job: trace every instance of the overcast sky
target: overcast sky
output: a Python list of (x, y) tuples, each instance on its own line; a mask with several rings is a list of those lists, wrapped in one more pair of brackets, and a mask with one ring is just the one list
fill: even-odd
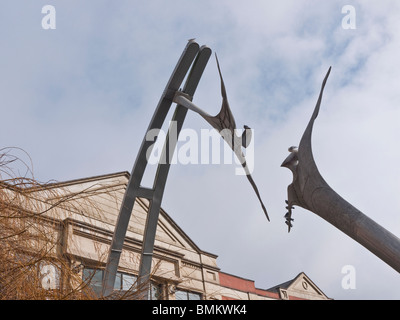
[[(400, 171), (399, 167), (400, 109), (400, 1), (371, 1), (231, 1), (154, 1), (54, 1), (3, 0), (0, 4), (0, 103), (1, 110), (0, 147), (20, 147), (32, 157), (35, 177), (41, 181), (55, 180), (60, 181), (131, 170), (142, 139), (164, 87), (188, 39), (193, 38), (201, 45), (205, 44), (218, 54), (231, 108), (239, 128), (245, 124), (254, 129), (255, 162), (253, 175), (271, 218), (268, 222), (246, 177), (235, 175), (235, 165), (175, 165), (171, 168), (162, 206), (200, 248), (218, 255), (218, 263), (222, 271), (254, 280), (258, 288), (268, 288), (293, 278), (303, 270), (327, 296), (337, 299), (400, 299), (400, 278), (398, 273), (356, 242), (311, 212), (297, 207), (294, 211), (294, 227), (288, 235), (284, 217), (288, 186), (292, 180), (291, 171), (279, 166), (288, 154), (287, 147), (298, 144), (313, 111), (325, 72), (332, 67), (313, 134), (313, 150), (316, 163), (323, 177), (334, 190), (361, 211), (394, 234), (400, 236)], [(221, 105), (219, 79), (215, 59), (211, 58), (193, 101), (209, 114), (217, 114)], [(51, 4), (56, 10), (56, 29), (42, 29), (42, 7)], [(198, 114), (189, 113), (184, 127), (198, 131), (211, 128)], [(341, 11), (345, 5), (352, 5), (356, 12), (355, 29), (343, 29), (342, 20), (347, 14)], [(342, 268), (348, 265), (355, 267), (355, 289), (344, 289)]]

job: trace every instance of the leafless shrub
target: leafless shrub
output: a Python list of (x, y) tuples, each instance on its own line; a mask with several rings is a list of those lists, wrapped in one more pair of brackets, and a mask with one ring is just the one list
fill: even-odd
[[(28, 161), (24, 161), (14, 154), (24, 151), (17, 148), (0, 149), (0, 299), (4, 300), (19, 299), (35, 300), (50, 299), (102, 299), (99, 295), (94, 292), (90, 284), (92, 279), (82, 277), (82, 268), (73, 261), (70, 256), (63, 251), (62, 247), (64, 239), (60, 235), (60, 230), (64, 227), (63, 223), (70, 214), (76, 213), (84, 216), (88, 209), (92, 212), (87, 218), (89, 222), (93, 215), (100, 219), (102, 212), (90, 196), (94, 187), (76, 192), (59, 187), (54, 188), (54, 182), (42, 183), (33, 178), (32, 162), (27, 154)], [(130, 289), (123, 292), (115, 292), (111, 299), (137, 299), (141, 294), (142, 288), (134, 282)], [(98, 265), (94, 267), (101, 268), (105, 253), (99, 250)], [(109, 196), (115, 196), (110, 189)]]

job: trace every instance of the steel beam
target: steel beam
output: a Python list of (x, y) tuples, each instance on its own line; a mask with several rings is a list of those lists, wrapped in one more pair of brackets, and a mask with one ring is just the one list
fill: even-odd
[[(147, 150), (156, 142), (147, 140), (145, 135), (131, 173), (121, 206), (114, 232), (105, 269), (102, 287), (102, 293), (104, 297), (109, 296), (113, 291), (116, 275), (126, 233), (130, 218), (136, 198), (138, 195), (154, 196), (154, 189), (145, 191), (140, 185), (146, 168), (148, 163), (146, 156)], [(161, 129), (171, 106), (173, 97), (183, 81), (199, 50), (199, 45), (193, 41), (189, 41), (184, 50), (168, 82), (150, 122), (146, 133), (154, 129)]]

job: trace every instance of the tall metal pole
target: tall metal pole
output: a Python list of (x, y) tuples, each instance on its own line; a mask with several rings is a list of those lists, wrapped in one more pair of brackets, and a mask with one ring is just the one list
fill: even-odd
[[(107, 296), (112, 293), (113, 289), (120, 257), (127, 229), (134, 204), (137, 197), (143, 197), (152, 199), (155, 190), (141, 187), (141, 183), (147, 164), (146, 153), (153, 142), (147, 140), (145, 135), (131, 173), (121, 206), (119, 214), (115, 228), (105, 269), (103, 281), (103, 296)], [(173, 96), (181, 84), (198, 52), (199, 45), (193, 41), (188, 43), (181, 56), (168, 82), (148, 127), (147, 132), (154, 129), (161, 129), (172, 103)]]
[[(186, 108), (178, 104), (176, 108), (170, 125), (170, 129), (167, 134), (165, 143), (161, 157), (161, 159), (167, 159), (166, 163), (160, 163), (158, 166), (153, 186), (154, 193), (149, 208), (148, 217), (147, 217), (143, 242), (141, 260), (139, 271), (139, 286), (146, 289), (142, 298), (147, 300), (150, 283), (150, 278), (154, 245), (156, 231), (161, 204), (162, 199), (173, 154), (176, 147), (178, 137), (182, 128), (187, 112)], [(211, 50), (207, 47), (202, 47), (195, 61), (182, 92), (192, 97), (198, 85), (202, 74), (211, 54)], [(176, 135), (172, 138), (170, 133), (175, 131)], [(171, 127), (176, 126), (176, 128)]]
[[(103, 278), (102, 293), (104, 297), (109, 296), (113, 291), (115, 279), (126, 233), (130, 218), (136, 198), (141, 197), (149, 199), (150, 205), (146, 226), (139, 273), (139, 281), (143, 284), (148, 277), (145, 273), (150, 273), (153, 246), (150, 242), (151, 234), (157, 221), (160, 207), (169, 167), (169, 160), (166, 165), (159, 166), (152, 189), (146, 188), (141, 186), (141, 182), (148, 163), (146, 156), (148, 150), (155, 141), (150, 141), (146, 139), (147, 133), (151, 130), (156, 129), (160, 130), (163, 124), (171, 106), (176, 93), (193, 63), (193, 67), (191, 73), (198, 77), (196, 85), (191, 84), (188, 93), (193, 95), (205, 66), (212, 51), (204, 46), (200, 51), (199, 45), (191, 39), (186, 46), (169, 80), (151, 120), (143, 140), (129, 179), (120, 210), (113, 236)], [(179, 116), (179, 126), (183, 124), (184, 116)], [(149, 287), (151, 283), (147, 283), (147, 293)], [(203, 52), (200, 56), (199, 51)], [(143, 298), (147, 298), (147, 294)]]

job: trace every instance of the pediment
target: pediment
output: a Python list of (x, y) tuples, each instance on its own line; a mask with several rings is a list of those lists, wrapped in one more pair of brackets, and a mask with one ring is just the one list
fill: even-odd
[[(60, 190), (60, 196), (73, 195), (67, 202), (79, 203), (79, 211), (84, 214), (87, 218), (108, 224), (107, 230), (113, 230), (117, 220), (120, 208), (129, 179), (129, 172), (118, 172), (120, 173), (109, 174), (57, 183), (50, 185), (49, 188)], [(202, 251), (161, 207), (160, 211), (156, 233), (156, 246), (165, 248), (169, 248), (182, 253), (190, 260), (195, 258), (188, 258), (195, 254), (207, 254), (212, 258), (216, 256)], [(142, 198), (137, 198), (129, 221), (127, 232), (127, 237), (134, 239), (141, 240), (145, 229), (147, 214), (149, 210), (149, 200)], [(59, 200), (59, 198), (47, 199), (54, 202)], [(93, 210), (93, 204), (97, 210)]]
[(294, 296), (299, 298), (312, 299), (329, 299), (312, 281), (303, 271), (294, 279), (288, 285), (286, 289), (290, 296)]
[[(200, 250), (197, 246), (186, 234), (173, 220), (161, 207), (156, 233), (156, 240), (164, 243), (169, 245), (173, 245), (179, 248), (199, 252)], [(146, 213), (148, 212), (149, 200), (140, 198), (136, 200), (142, 204)]]

